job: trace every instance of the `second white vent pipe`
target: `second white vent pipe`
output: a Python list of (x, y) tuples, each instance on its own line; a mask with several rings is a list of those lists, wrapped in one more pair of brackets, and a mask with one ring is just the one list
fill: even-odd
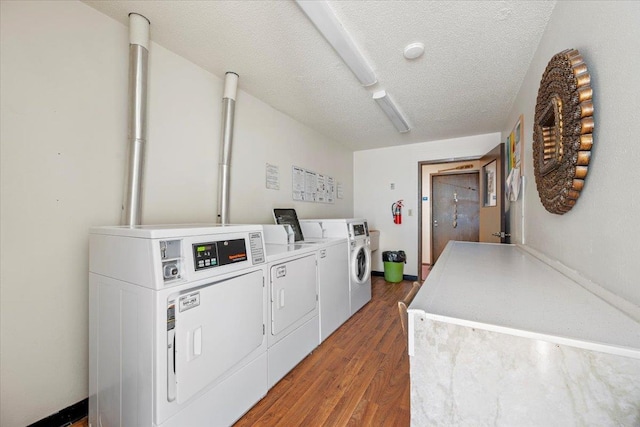
[(129, 126), (128, 130), (129, 154), (124, 203), (123, 203), (121, 224), (131, 227), (141, 224), (141, 205), (143, 186), (144, 155), (146, 142), (147, 98), (147, 83), (150, 22), (144, 16), (134, 13), (129, 14), (130, 24), (129, 69)]
[(235, 105), (239, 75), (233, 72), (226, 72), (225, 77), (222, 112), (222, 141), (219, 165), (219, 181), (218, 204), (218, 211), (217, 222), (223, 225), (229, 224), (230, 173), (231, 153), (233, 138), (233, 133)]

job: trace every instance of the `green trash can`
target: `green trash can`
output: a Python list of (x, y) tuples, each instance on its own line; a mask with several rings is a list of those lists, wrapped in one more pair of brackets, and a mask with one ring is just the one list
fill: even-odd
[(384, 275), (385, 281), (393, 283), (397, 283), (403, 281), (403, 273), (404, 265), (406, 262), (406, 255), (404, 251), (385, 251), (382, 253), (384, 268)]

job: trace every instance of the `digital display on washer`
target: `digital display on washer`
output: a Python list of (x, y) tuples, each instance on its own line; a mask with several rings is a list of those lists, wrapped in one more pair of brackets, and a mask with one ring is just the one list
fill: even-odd
[(353, 224), (354, 235), (357, 236), (367, 235), (366, 234), (365, 228), (364, 224)]
[(194, 266), (196, 271), (248, 260), (245, 242), (245, 239), (236, 239), (232, 240), (228, 240), (215, 242), (193, 244)]

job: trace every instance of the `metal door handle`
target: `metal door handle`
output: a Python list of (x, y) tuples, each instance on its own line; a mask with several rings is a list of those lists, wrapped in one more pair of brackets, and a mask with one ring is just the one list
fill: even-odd
[(492, 236), (503, 238), (507, 237), (511, 237), (511, 235), (510, 233), (500, 232), (494, 232), (496, 233), (492, 233)]

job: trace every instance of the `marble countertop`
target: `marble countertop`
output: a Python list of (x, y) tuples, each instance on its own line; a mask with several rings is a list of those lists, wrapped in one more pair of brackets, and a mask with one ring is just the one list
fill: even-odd
[(513, 245), (490, 244), (452, 241), (447, 246), (409, 308), (410, 313), (422, 315), (435, 320), (541, 340), (640, 359), (640, 324), (619, 310), (525, 251)]

